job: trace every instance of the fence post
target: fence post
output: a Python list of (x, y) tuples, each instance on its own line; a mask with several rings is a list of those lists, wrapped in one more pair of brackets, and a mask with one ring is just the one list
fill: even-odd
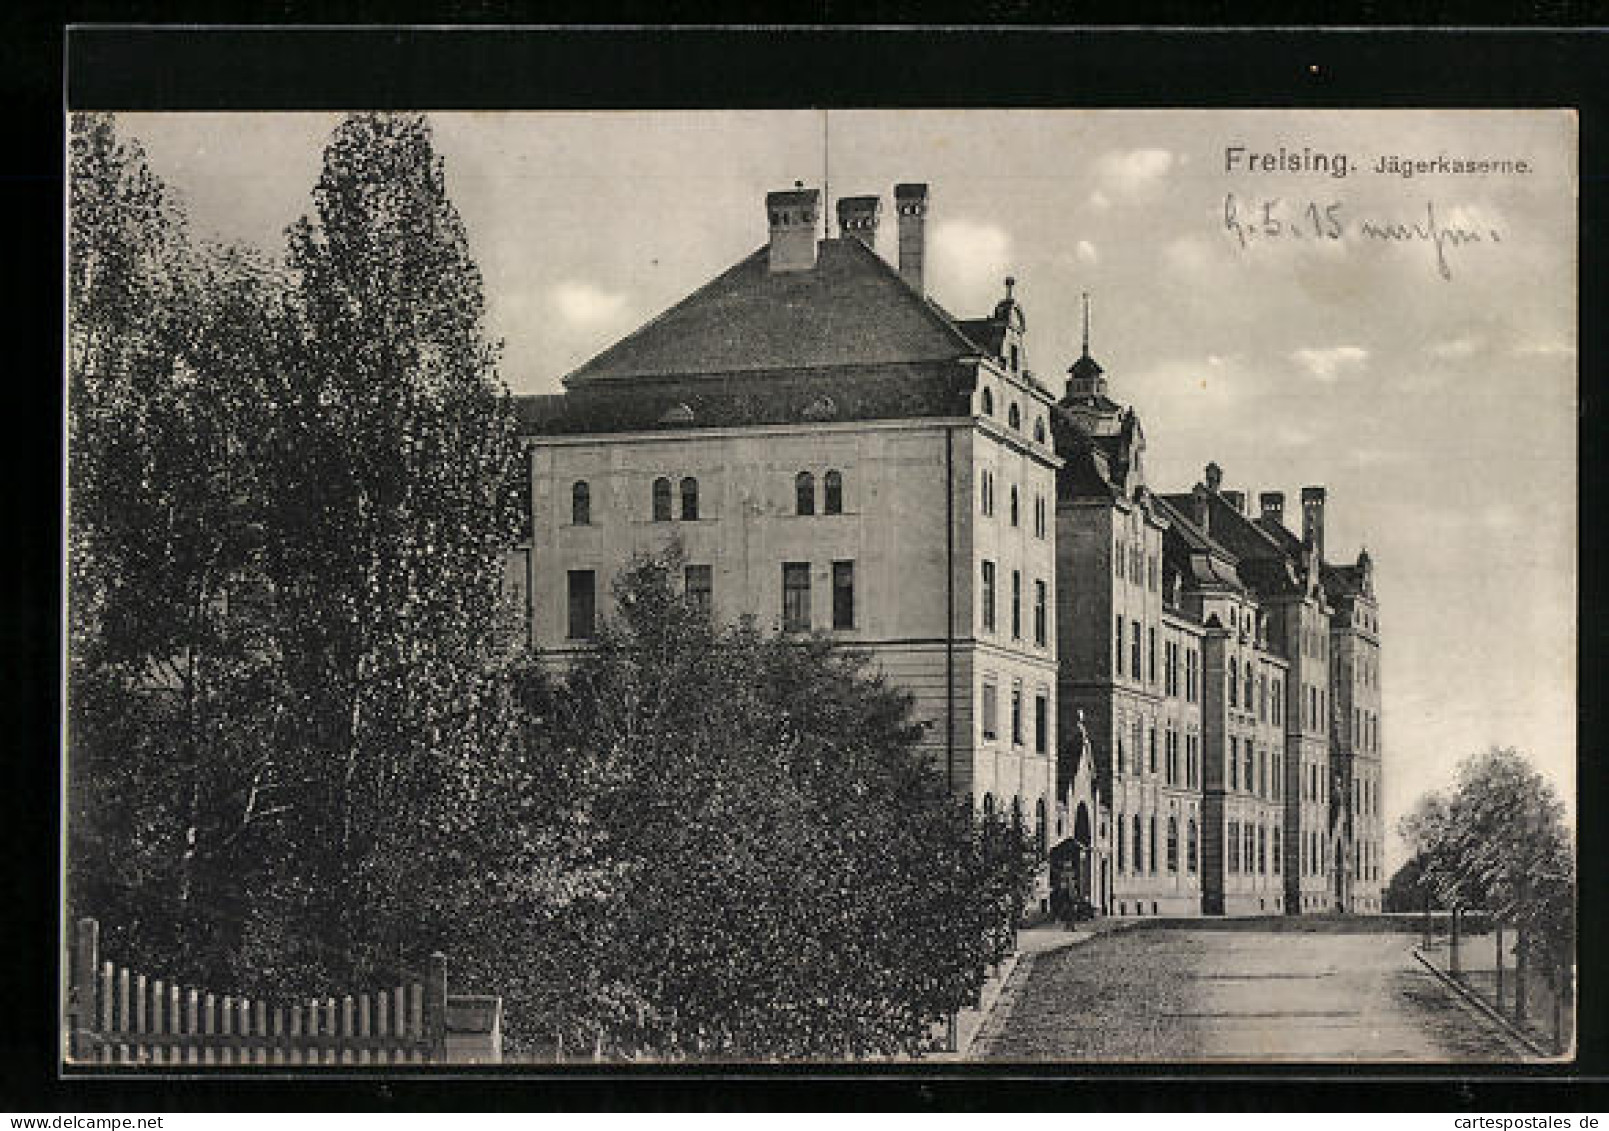
[(87, 1060), (92, 1058), (92, 1037), (95, 1027), (99, 930), (98, 921), (91, 917), (82, 917), (77, 922), (70, 986), (69, 1007), (71, 1031), (69, 1059)]
[(1517, 1024), (1524, 1024), (1526, 1013), (1526, 980), (1529, 969), (1526, 932), (1522, 929), (1516, 929), (1515, 992), (1514, 1019)]
[(1461, 974), (1460, 961), (1462, 904), (1458, 902), (1453, 902), (1450, 913), (1450, 935), (1449, 966), (1450, 972), (1455, 978)]
[(445, 1012), (447, 993), (446, 956), (438, 950), (430, 955), (425, 989), (424, 1016), (425, 1034), (429, 1041), (429, 1059), (434, 1062), (441, 1062), (446, 1060), (446, 1027)]
[(1496, 962), (1495, 963), (1495, 1002), (1497, 1011), (1500, 1015), (1503, 1008), (1504, 986), (1504, 963), (1503, 930), (1501, 921), (1495, 921), (1494, 925)]

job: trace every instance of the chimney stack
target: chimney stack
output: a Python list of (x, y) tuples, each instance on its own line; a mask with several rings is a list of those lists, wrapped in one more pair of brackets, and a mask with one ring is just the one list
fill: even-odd
[(807, 189), (797, 182), (795, 189), (767, 193), (766, 204), (770, 231), (769, 252), (769, 266), (772, 273), (813, 269), (815, 265), (817, 250), (817, 216), (820, 194), (818, 189)]
[(1205, 484), (1208, 490), (1216, 493), (1221, 489), (1223, 470), (1216, 462), (1209, 462), (1205, 468)]
[(925, 222), (929, 201), (928, 185), (924, 183), (904, 183), (895, 185), (894, 193), (898, 222), (898, 272), (913, 290), (924, 294), (924, 270), (926, 237)]
[(877, 231), (881, 208), (881, 198), (876, 196), (841, 197), (837, 203), (837, 213), (841, 236), (856, 238), (868, 248), (875, 251)]
[(1283, 524), (1284, 493), (1276, 491), (1265, 491), (1260, 494), (1259, 499), (1261, 514), (1263, 518), (1277, 524)]
[(1307, 486), (1302, 488), (1301, 495), (1303, 518), (1303, 540), (1305, 544), (1312, 545), (1317, 551), (1319, 558), (1323, 559), (1324, 543), (1324, 512), (1326, 497), (1326, 489), (1321, 486)]
[(1224, 499), (1239, 513), (1244, 514), (1246, 505), (1246, 495), (1244, 491), (1238, 490), (1225, 490), (1221, 492)]
[(1210, 506), (1208, 490), (1205, 486), (1198, 484), (1191, 494), (1192, 508), (1191, 517), (1202, 532), (1210, 535)]

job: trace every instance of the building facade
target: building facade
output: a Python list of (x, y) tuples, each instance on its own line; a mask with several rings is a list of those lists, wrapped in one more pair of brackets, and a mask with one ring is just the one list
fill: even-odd
[(1147, 481), (1140, 415), (1117, 401), (1085, 338), (1059, 398), (1028, 367), (1028, 319), (1011, 279), (987, 316), (958, 320), (925, 295), (928, 186), (905, 183), (894, 188), (894, 262), (879, 254), (883, 199), (866, 195), (837, 201), (838, 236), (824, 238), (821, 194), (803, 187), (766, 196), (767, 244), (565, 377), (563, 394), (517, 399), (531, 475), (529, 537), (509, 558), (510, 584), (524, 594), (533, 649), (559, 666), (583, 652), (609, 612), (612, 581), (635, 554), (678, 548), (686, 595), (722, 621), (749, 616), (781, 633), (821, 632), (863, 650), (914, 697), (926, 747), (953, 789), (984, 810), (1018, 813), (1048, 855), (1039, 898), (1055, 884), (1095, 914), (1226, 915), (1378, 910), (1381, 885), (1379, 627), (1369, 557), (1338, 567), (1323, 559), (1324, 489), (1304, 488), (1301, 535), (1284, 526), (1283, 495), (1264, 492), (1256, 517), (1214, 464), (1188, 493), (1156, 494)]
[(1018, 813), (1048, 853), (1064, 835), (1069, 815), (1057, 795), (1056, 609), (1053, 513), (1058, 465), (1048, 428), (1053, 396), (1027, 370), (1027, 319), (1011, 288), (987, 317), (958, 321), (924, 296), (927, 195), (924, 185), (896, 186), (897, 267), (878, 255), (881, 199), (860, 196), (838, 201), (839, 237), (819, 239), (821, 201), (813, 188), (771, 193), (766, 200), (768, 244), (566, 377), (564, 394), (518, 401), (530, 469), (531, 534), (509, 567), (527, 594), (531, 645), (556, 665), (586, 649), (608, 607), (612, 581), (634, 554), (680, 546), (686, 594), (723, 622), (749, 616), (781, 633), (823, 632), (867, 652), (886, 675), (913, 694), (928, 749), (954, 790), (984, 809)]

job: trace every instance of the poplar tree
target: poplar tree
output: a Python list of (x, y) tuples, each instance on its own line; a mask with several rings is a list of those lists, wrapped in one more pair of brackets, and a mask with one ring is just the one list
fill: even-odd
[(165, 972), (214, 978), (228, 967), (232, 912), (243, 898), (271, 809), (272, 769), (264, 744), (271, 678), (259, 621), (246, 597), (261, 584), (248, 439), (268, 337), (261, 322), (274, 286), (273, 274), (242, 250), (194, 245), (182, 210), (150, 169), (138, 144), (120, 138), (110, 115), (76, 115), (71, 122), (68, 281), (68, 668), (69, 898), (75, 910), (104, 918), (110, 942), (132, 958), (160, 961)]
[(265, 962), (339, 981), (394, 971), (433, 943), (425, 908), (443, 904), (432, 878), (442, 862), (439, 830), (462, 822), (461, 806), (479, 799), (478, 768), (512, 733), (506, 693), (496, 675), (507, 636), (500, 597), (503, 559), (517, 526), (511, 482), (519, 457), (510, 403), (496, 373), (497, 347), (483, 331), (483, 286), (423, 115), (357, 114), (342, 120), (327, 145), (310, 212), (289, 230), (289, 333), (264, 429), (263, 463), (273, 494), (266, 504), (266, 569), (276, 590), (285, 713), (277, 741), (301, 761), (302, 803), (272, 896), (255, 920), (256, 948)]

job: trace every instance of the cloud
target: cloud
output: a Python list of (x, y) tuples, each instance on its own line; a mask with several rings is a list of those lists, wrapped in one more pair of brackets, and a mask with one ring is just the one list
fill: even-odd
[(1426, 352), (1432, 356), (1441, 359), (1458, 359), (1473, 355), (1477, 350), (1479, 343), (1471, 335), (1459, 338), (1433, 343), (1426, 347)]
[(1105, 154), (1096, 161), (1096, 173), (1104, 189), (1114, 190), (1119, 195), (1132, 194), (1151, 187), (1165, 175), (1173, 165), (1174, 157), (1170, 151), (1156, 148), (1145, 148)]
[(991, 301), (1002, 288), (1002, 281), (1012, 266), (1011, 238), (1001, 226), (962, 219), (953, 219), (937, 223), (933, 235), (933, 249), (935, 272), (943, 281), (945, 289), (952, 292), (956, 306), (963, 308), (983, 305)]
[(1294, 351), (1290, 356), (1314, 378), (1324, 382), (1332, 382), (1339, 378), (1343, 370), (1359, 367), (1369, 358), (1369, 351), (1355, 346), (1340, 346), (1325, 348), (1305, 348)]
[(1093, 244), (1086, 240), (1079, 240), (1075, 247), (1076, 258), (1082, 263), (1090, 265), (1096, 264), (1100, 259), (1097, 250)]
[(1104, 192), (1098, 189), (1091, 193), (1088, 203), (1093, 208), (1104, 211), (1110, 207), (1111, 202)]
[(589, 328), (610, 324), (618, 320), (626, 310), (626, 299), (624, 295), (605, 291), (588, 282), (569, 280), (551, 287), (550, 298), (561, 317), (575, 326)]

